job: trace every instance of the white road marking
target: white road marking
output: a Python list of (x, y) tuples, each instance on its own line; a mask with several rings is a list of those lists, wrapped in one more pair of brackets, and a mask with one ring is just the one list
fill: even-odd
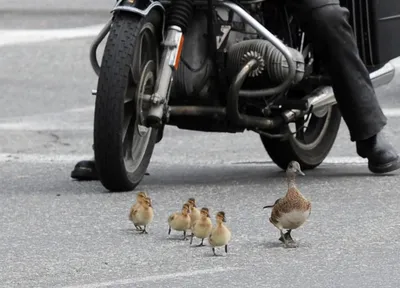
[(69, 39), (82, 38), (93, 37), (99, 34), (99, 33), (105, 24), (99, 24), (90, 26), (65, 29), (28, 29), (14, 30), (6, 29), (8, 30), (0, 29), (0, 47), (5, 46), (20, 44), (38, 43), (47, 41), (52, 40), (58, 40)]
[(42, 131), (65, 130), (89, 131), (93, 130), (93, 120), (94, 106), (92, 105), (78, 108), (74, 108), (59, 112), (52, 112), (33, 115), (16, 117), (0, 118), (0, 130), (23, 131)]
[(61, 288), (90, 288), (105, 287), (119, 285), (127, 285), (134, 284), (140, 282), (151, 282), (160, 281), (171, 279), (181, 278), (199, 275), (212, 274), (228, 271), (239, 270), (242, 268), (230, 267), (225, 268), (221, 267), (217, 267), (211, 269), (197, 270), (184, 272), (180, 272), (168, 274), (155, 275), (144, 277), (140, 277), (128, 279), (124, 279), (105, 282), (96, 283), (80, 285), (72, 286), (66, 286)]
[(75, 162), (79, 161), (83, 159), (90, 159), (94, 155), (88, 155), (66, 154), (34, 154), (12, 153), (0, 153), (0, 162), (7, 162), (30, 163), (40, 163), (44, 164), (55, 163), (64, 163)]
[[(34, 154), (12, 153), (0, 153), (0, 163), (8, 162), (29, 163), (39, 163), (43, 164), (58, 163), (73, 163), (83, 159), (89, 159), (94, 155), (64, 154)], [(332, 156), (326, 158), (323, 164), (341, 164), (358, 165), (367, 163), (367, 160), (357, 156), (339, 157)], [(271, 160), (249, 159), (243, 159), (243, 162), (237, 160), (220, 164), (219, 161), (217, 165), (221, 166), (228, 165), (253, 165), (272, 166), (276, 166)], [(200, 160), (195, 162), (191, 161), (184, 164), (189, 166), (208, 165), (213, 165), (209, 160), (203, 162)], [(173, 158), (168, 161), (169, 164), (182, 164), (182, 159), (179, 158), (174, 162)], [(153, 164), (160, 164), (155, 156), (152, 161)]]
[(80, 112), (86, 112), (91, 111), (89, 112), (94, 112), (95, 107), (93, 106), (85, 106), (87, 107), (75, 108), (64, 111), (67, 112), (73, 112), (71, 113)]
[(331, 156), (333, 157), (328, 157), (324, 160), (323, 164), (363, 164), (367, 163), (367, 159), (364, 159), (360, 157), (356, 156), (341, 157)]
[(94, 112), (94, 106), (92, 105), (88, 105), (90, 106), (86, 106), (75, 108), (73, 108), (61, 111), (55, 112), (48, 112), (30, 115), (28, 116), (14, 116), (0, 118), (0, 122), (9, 122), (13, 120), (17, 121), (21, 121), (27, 119), (37, 118), (41, 118), (47, 116), (59, 116), (65, 114), (71, 113), (88, 112)]
[(83, 131), (89, 131), (93, 130), (93, 124), (89, 123), (85, 123), (79, 124), (68, 123), (67, 120), (64, 122), (58, 120), (54, 121), (43, 122), (39, 122), (31, 121), (33, 122), (11, 123), (6, 123), (0, 124), (0, 130), (19, 131), (58, 131), (62, 130)]
[(400, 108), (384, 108), (382, 109), (384, 113), (387, 117), (393, 117), (391, 118), (400, 117)]

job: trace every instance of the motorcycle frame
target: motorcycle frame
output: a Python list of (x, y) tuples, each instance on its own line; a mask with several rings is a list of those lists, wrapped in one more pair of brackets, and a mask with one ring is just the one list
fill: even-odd
[[(263, 97), (277, 94), (287, 90), (295, 76), (296, 65), (289, 51), (282, 41), (276, 37), (266, 28), (249, 14), (235, 2), (231, 1), (217, 0), (213, 2), (213, 6), (222, 6), (234, 11), (237, 14), (248, 24), (252, 27), (265, 39), (269, 41), (283, 54), (287, 61), (289, 67), (289, 71), (287, 79), (276, 87), (253, 91), (247, 91), (241, 90), (241, 86), (248, 75), (256, 65), (255, 61), (250, 60), (242, 69), (231, 84), (229, 90), (227, 107), (181, 106), (169, 106), (169, 116), (195, 116), (227, 118), (237, 125), (239, 131), (246, 129), (252, 130), (256, 129), (265, 130), (276, 128), (284, 123), (292, 122), (310, 111), (311, 107), (317, 113), (336, 103), (332, 87), (328, 86), (321, 87), (309, 95), (305, 98), (308, 102), (307, 109), (304, 110), (294, 109), (283, 111), (280, 117), (268, 118), (250, 116), (238, 113), (238, 103), (239, 97)], [(155, 1), (151, 0), (118, 0), (111, 12), (123, 11), (146, 17), (153, 9), (157, 9), (162, 12), (164, 22), (165, 24), (165, 10), (164, 6), (169, 5), (170, 1), (166, 0)], [(395, 71), (394, 66), (388, 62), (379, 69), (373, 71), (370, 75), (374, 88), (382, 86), (390, 83), (394, 77)], [(103, 41), (111, 28), (113, 18), (112, 16), (94, 40), (90, 48), (90, 62), (95, 73), (99, 76), (100, 68), (96, 55), (99, 44)], [(209, 1), (201, 0), (195, 0), (195, 5), (207, 7)], [(241, 4), (263, 2), (263, 0), (240, 1)], [(163, 27), (162, 36), (165, 41), (164, 34), (165, 27)], [(96, 91), (94, 89), (91, 94), (96, 95)]]

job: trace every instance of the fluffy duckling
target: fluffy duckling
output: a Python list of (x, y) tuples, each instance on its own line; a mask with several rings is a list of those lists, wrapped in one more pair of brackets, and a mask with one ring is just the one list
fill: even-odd
[(196, 207), (196, 203), (195, 198), (189, 198), (188, 202), (187, 202), (189, 205), (190, 216), (192, 225), (200, 218), (200, 212), (198, 208)]
[[(274, 204), (265, 206), (262, 208), (273, 208), (269, 220), (274, 226), (280, 230), (281, 236), (279, 240), (285, 244), (285, 247), (298, 247), (291, 236), (291, 231), (300, 227), (306, 222), (311, 213), (311, 202), (305, 198), (297, 188), (295, 184), (296, 174), (305, 175), (301, 170), (299, 163), (295, 161), (290, 162), (286, 171), (288, 186), (287, 192), (285, 196), (276, 200)], [(288, 230), (284, 235), (283, 229)]]
[[(137, 195), (136, 199), (136, 203), (133, 204), (130, 211), (129, 216), (129, 220), (133, 222), (133, 212), (139, 208), (142, 204), (144, 200), (147, 196), (147, 193), (145, 192), (139, 192)], [(135, 224), (136, 230), (141, 231), (143, 227), (136, 225)]]
[(200, 244), (197, 246), (204, 246), (203, 242), (205, 238), (209, 236), (211, 232), (213, 227), (211, 219), (210, 220), (209, 209), (205, 207), (200, 210), (200, 217), (196, 222), (192, 224), (192, 231), (190, 245), (192, 244), (193, 238), (195, 236), (202, 239)]
[(182, 212), (177, 212), (169, 216), (168, 219), (169, 228), (168, 235), (170, 235), (171, 231), (171, 229), (178, 231), (183, 231), (183, 240), (187, 240), (186, 233), (187, 230), (190, 229), (191, 223), (191, 219), (189, 215), (189, 204), (185, 203), (182, 208)]
[(221, 211), (216, 214), (216, 225), (212, 230), (208, 238), (209, 243), (212, 247), (212, 249), (214, 256), (218, 256), (215, 252), (215, 247), (225, 246), (225, 251), (227, 254), (228, 250), (228, 244), (231, 239), (231, 233), (229, 229), (225, 226), (224, 222), (226, 222), (225, 213), (226, 212)]
[(154, 216), (154, 212), (152, 207), (151, 200), (148, 196), (142, 200), (142, 205), (140, 205), (137, 209), (133, 211), (132, 215), (133, 223), (138, 226), (144, 225), (141, 234), (146, 233), (144, 234), (148, 234), (147, 230), (146, 232), (146, 228), (153, 220)]

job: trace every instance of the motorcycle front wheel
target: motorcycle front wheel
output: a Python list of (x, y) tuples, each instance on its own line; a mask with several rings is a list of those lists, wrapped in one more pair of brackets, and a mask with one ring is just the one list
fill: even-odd
[(147, 99), (154, 91), (159, 63), (160, 32), (162, 28), (162, 15), (155, 11), (151, 11), (145, 18), (132, 14), (116, 14), (104, 50), (98, 82), (94, 118), (94, 150), (96, 166), (102, 186), (113, 192), (133, 190), (141, 181), (146, 172), (157, 140), (157, 129), (146, 127), (145, 120), (150, 107)]

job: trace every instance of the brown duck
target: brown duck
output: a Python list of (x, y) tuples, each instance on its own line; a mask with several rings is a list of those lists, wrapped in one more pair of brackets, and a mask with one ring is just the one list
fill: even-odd
[[(287, 248), (290, 244), (295, 247), (295, 242), (291, 236), (291, 231), (298, 228), (303, 225), (311, 214), (311, 202), (305, 198), (297, 188), (295, 184), (295, 178), (297, 174), (305, 175), (301, 170), (299, 163), (295, 161), (289, 163), (286, 171), (288, 186), (287, 192), (285, 196), (276, 200), (274, 204), (265, 206), (262, 208), (273, 208), (269, 220), (274, 226), (280, 230), (281, 236), (279, 240), (283, 242)], [(283, 229), (288, 230), (284, 235)]]

